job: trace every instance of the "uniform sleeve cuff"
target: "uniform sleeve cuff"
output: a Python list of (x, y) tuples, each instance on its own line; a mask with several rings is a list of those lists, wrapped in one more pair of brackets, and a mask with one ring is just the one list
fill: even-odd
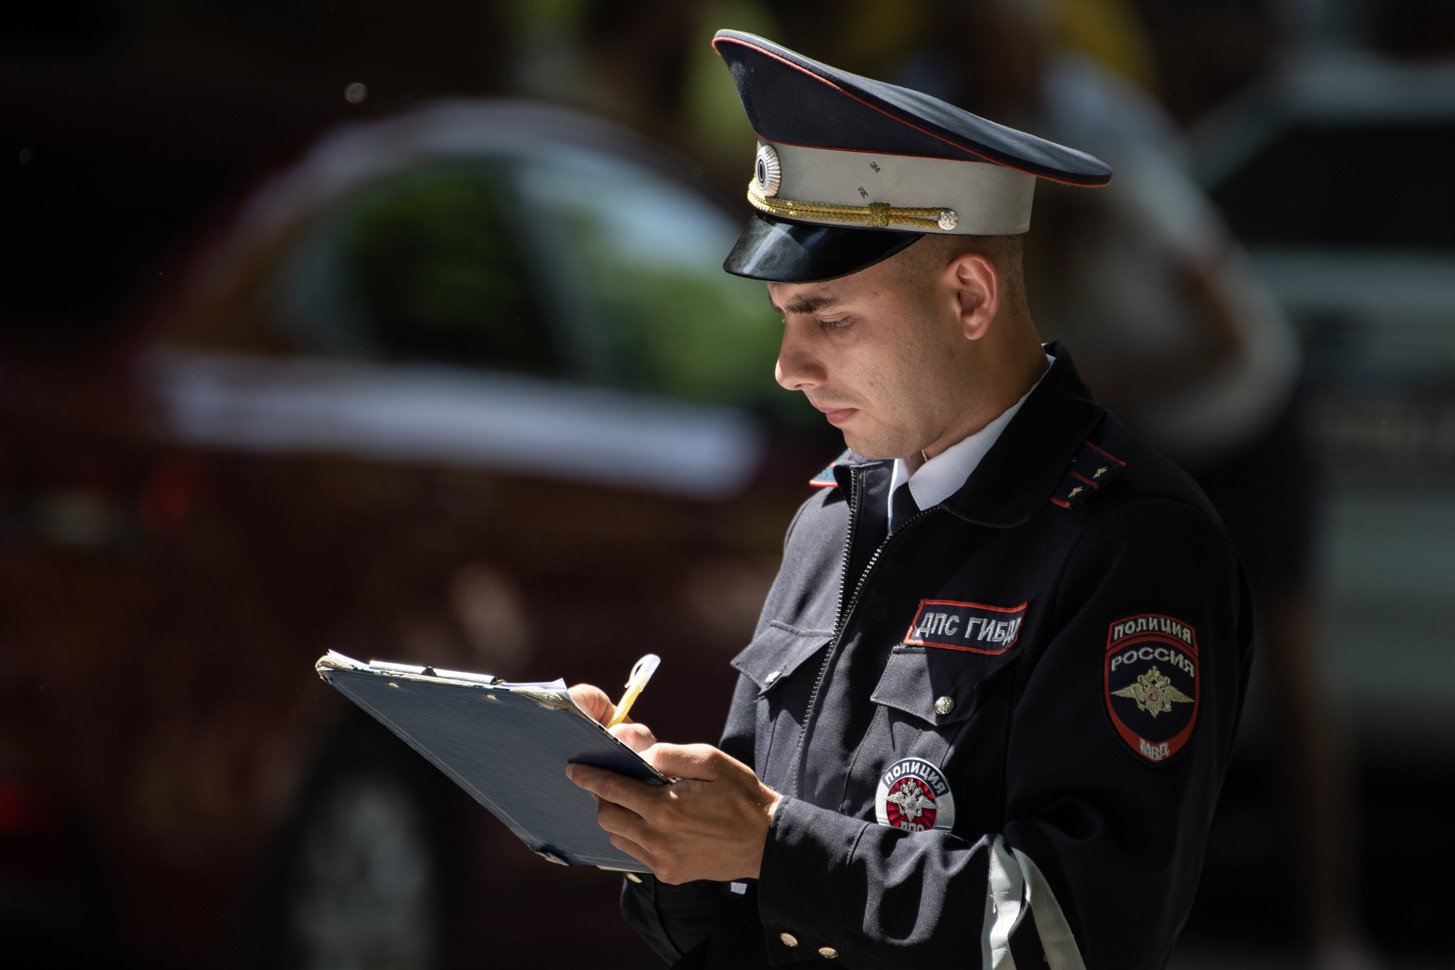
[(785, 796), (775, 810), (764, 851), (758, 888), (759, 913), (765, 931), (767, 951), (773, 964), (806, 958), (815, 954), (831, 960), (846, 948), (847, 877), (849, 861), (858, 841), (868, 824)]
[(676, 885), (663, 884), (651, 875), (642, 875), (635, 879), (626, 878), (622, 880), (621, 911), (627, 920), (665, 963), (673, 964), (710, 934), (714, 920), (720, 883), (702, 881)]

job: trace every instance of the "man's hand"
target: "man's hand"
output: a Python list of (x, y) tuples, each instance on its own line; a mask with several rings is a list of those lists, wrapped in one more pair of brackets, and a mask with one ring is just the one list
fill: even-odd
[[(588, 684), (571, 685), (568, 690), (578, 707), (599, 723), (606, 724), (616, 712), (615, 705), (607, 694), (599, 688)], [(628, 720), (610, 730), (613, 735), (639, 753), (656, 743), (656, 738), (647, 726)]]
[(598, 822), (610, 835), (613, 845), (647, 865), (659, 879), (672, 885), (699, 879), (725, 881), (758, 876), (771, 817), (782, 796), (762, 784), (750, 768), (712, 746), (657, 743), (642, 751), (644, 757), (667, 777), (679, 779), (666, 786), (635, 781), (606, 770), (578, 764), (567, 766), (568, 778), (598, 798)]
[[(749, 767), (708, 744), (683, 746), (658, 743), (648, 727), (628, 721), (612, 729), (612, 733), (639, 753), (665, 775), (678, 780), (669, 786), (651, 785), (585, 765), (570, 765), (567, 772), (571, 780), (598, 798), (598, 823), (610, 834), (612, 844), (648, 865), (660, 880), (674, 884), (700, 879), (721, 881), (758, 876), (771, 815), (782, 796), (763, 785)], [(615, 705), (607, 694), (593, 685), (581, 684), (568, 688), (576, 704), (591, 717), (604, 725), (615, 713)]]

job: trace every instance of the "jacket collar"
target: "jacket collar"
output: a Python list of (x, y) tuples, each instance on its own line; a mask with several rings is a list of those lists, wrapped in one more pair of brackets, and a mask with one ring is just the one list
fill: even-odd
[(1067, 350), (1058, 343), (1051, 343), (1046, 350), (1056, 361), (963, 486), (942, 503), (950, 512), (972, 523), (1007, 528), (1024, 522), (1050, 501), (1073, 458), (1107, 411), (1081, 380)]
[[(1001, 435), (964, 484), (941, 504), (953, 514), (975, 524), (997, 527), (1018, 526), (1050, 501), (1065, 477), (1066, 471), (1094, 428), (1099, 424), (1107, 411), (1081, 380), (1068, 351), (1057, 341), (1045, 347), (1055, 361)], [(888, 477), (893, 461), (867, 459), (849, 450), (845, 452), (810, 483), (819, 486), (837, 486), (840, 497), (849, 495), (849, 480), (854, 468)]]

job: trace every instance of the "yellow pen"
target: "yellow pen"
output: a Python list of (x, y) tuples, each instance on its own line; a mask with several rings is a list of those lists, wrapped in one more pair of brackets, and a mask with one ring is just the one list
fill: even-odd
[(608, 729), (624, 722), (631, 708), (659, 665), (660, 659), (657, 655), (649, 653), (638, 660), (632, 669), (623, 696), (616, 706), (614, 714), (605, 725)]

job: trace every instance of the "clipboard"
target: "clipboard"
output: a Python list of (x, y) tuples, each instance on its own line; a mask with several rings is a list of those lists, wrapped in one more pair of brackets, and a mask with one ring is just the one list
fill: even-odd
[(597, 766), (649, 783), (667, 784), (664, 776), (575, 705), (563, 682), (512, 684), (488, 675), (381, 662), (363, 663), (331, 650), (314, 664), (320, 677), (393, 732), (470, 794), (534, 852), (551, 862), (629, 872), (648, 873), (646, 865), (615, 848), (596, 822), (596, 799), (564, 777), (569, 761)]

